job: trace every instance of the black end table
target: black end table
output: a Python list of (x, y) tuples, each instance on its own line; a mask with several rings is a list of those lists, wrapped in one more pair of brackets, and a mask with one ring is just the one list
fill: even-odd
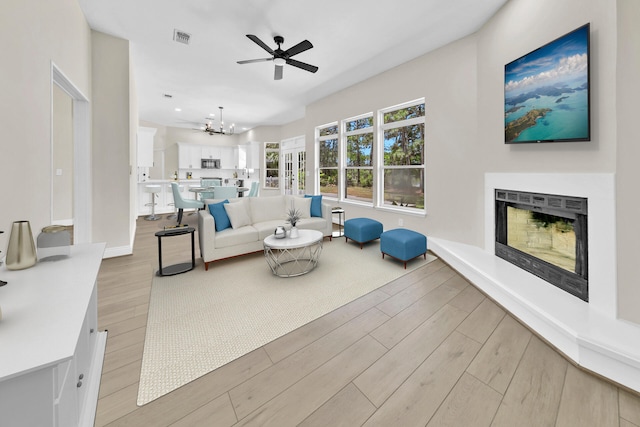
[[(190, 227), (179, 227), (181, 228), (169, 229), (156, 232), (155, 235), (158, 239), (158, 246), (159, 268), (157, 272), (157, 276), (168, 276), (183, 273), (194, 269), (195, 265), (194, 234), (196, 228)], [(162, 263), (162, 238), (188, 234), (189, 232), (191, 235), (191, 263), (182, 263), (169, 266), (163, 268)]]

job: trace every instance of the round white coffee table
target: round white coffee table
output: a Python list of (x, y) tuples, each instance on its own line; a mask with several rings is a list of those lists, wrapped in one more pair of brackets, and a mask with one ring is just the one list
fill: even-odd
[(311, 271), (317, 264), (322, 250), (323, 242), (323, 234), (315, 230), (299, 230), (299, 237), (295, 238), (286, 237), (281, 239), (276, 238), (273, 234), (265, 238), (263, 243), (265, 258), (273, 274), (282, 277), (290, 277), (302, 275)]

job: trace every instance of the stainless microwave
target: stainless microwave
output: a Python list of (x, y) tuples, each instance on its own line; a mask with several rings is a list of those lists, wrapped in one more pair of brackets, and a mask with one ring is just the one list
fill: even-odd
[(201, 168), (204, 169), (220, 169), (221, 167), (220, 159), (201, 159)]

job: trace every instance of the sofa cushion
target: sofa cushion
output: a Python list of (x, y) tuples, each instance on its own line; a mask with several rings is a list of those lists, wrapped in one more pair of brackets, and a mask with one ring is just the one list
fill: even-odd
[(235, 229), (251, 224), (251, 219), (247, 211), (246, 203), (242, 202), (234, 203), (223, 204), (231, 223), (232, 228)]
[(311, 199), (309, 198), (294, 196), (289, 196), (287, 200), (286, 199), (285, 218), (291, 208), (299, 210), (302, 218), (309, 218), (311, 217), (310, 213)]
[(274, 233), (276, 226), (285, 226), (284, 221), (280, 219), (281, 220), (276, 220), (266, 221), (258, 223), (254, 223), (252, 226), (258, 231), (258, 239), (263, 240), (268, 236)]
[(215, 223), (215, 227), (216, 231), (220, 231), (231, 227), (231, 223), (228, 215), (223, 205), (229, 203), (228, 199), (223, 201), (218, 203), (213, 203), (208, 205), (210, 213), (214, 217)]
[(311, 198), (310, 212), (310, 216), (313, 217), (322, 217), (322, 195), (305, 195), (306, 198)]
[(230, 228), (216, 233), (215, 238), (215, 244), (217, 248), (226, 248), (258, 241), (258, 231), (252, 226), (246, 226), (236, 229)]
[(284, 206), (284, 198), (281, 194), (277, 196), (257, 197), (246, 198), (250, 201), (250, 212), (253, 225), (254, 224), (267, 221), (278, 220), (284, 221), (284, 216), (283, 212)]

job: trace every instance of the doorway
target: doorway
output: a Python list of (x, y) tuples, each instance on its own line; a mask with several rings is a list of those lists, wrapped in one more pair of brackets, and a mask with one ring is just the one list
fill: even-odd
[(304, 194), (306, 186), (306, 155), (305, 138), (302, 136), (282, 141), (281, 146), (282, 164), (283, 172), (282, 174), (284, 183), (283, 188), (284, 194), (295, 195), (300, 195)]
[[(50, 191), (51, 199), (50, 214), (52, 225), (58, 215), (57, 205), (63, 206), (67, 203), (58, 199), (55, 193), (53, 178), (57, 176), (58, 168), (54, 162), (59, 156), (55, 153), (56, 147), (54, 124), (55, 116), (54, 94), (59, 89), (70, 99), (71, 107), (71, 123), (70, 136), (72, 148), (68, 148), (72, 157), (72, 164), (69, 168), (71, 184), (71, 194), (70, 221), (73, 225), (73, 243), (91, 243), (91, 202), (91, 181), (90, 112), (88, 99), (59, 68), (52, 61), (51, 66), (51, 113), (52, 117), (51, 126), (51, 186)], [(63, 168), (62, 177), (66, 173)]]

